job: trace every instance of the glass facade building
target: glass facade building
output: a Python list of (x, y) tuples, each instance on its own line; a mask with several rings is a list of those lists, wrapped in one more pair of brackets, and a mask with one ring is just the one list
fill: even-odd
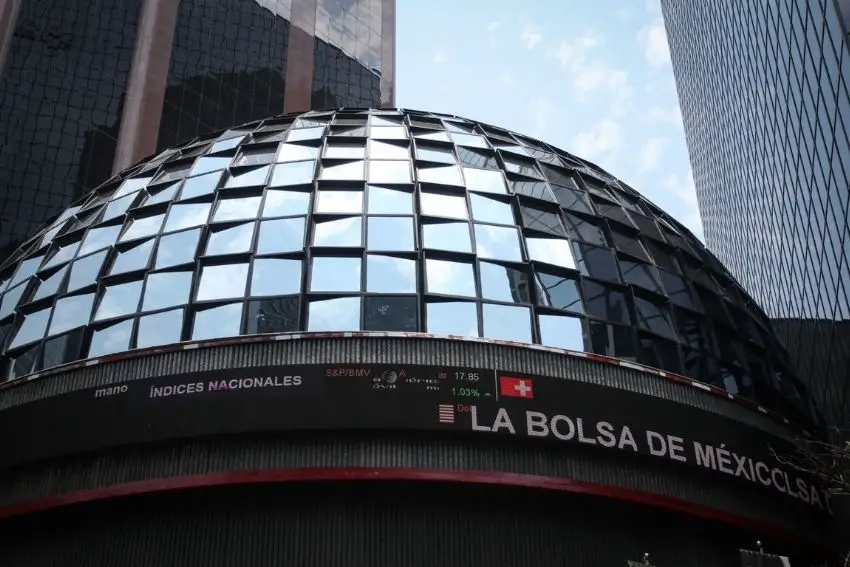
[(631, 188), (590, 163), (544, 143), (496, 127), (450, 116), (399, 110), (344, 110), (284, 115), (206, 136), (161, 152), (84, 196), (37, 232), (0, 266), (0, 346), (4, 381), (83, 358), (191, 340), (207, 340), (248, 334), (311, 331), (404, 331), (491, 338), (596, 353), (645, 364), (725, 389), (804, 423), (816, 420), (807, 392), (795, 378), (764, 313), (691, 233)]
[(67, 204), (140, 159), (162, 149), (212, 131), (277, 114), (320, 107), (393, 105), (395, 0), (0, 0), (0, 254), (6, 254)]
[(848, 11), (847, 3), (830, 0), (713, 2), (661, 0), (707, 244), (768, 313), (790, 350), (793, 363), (832, 423), (846, 422), (850, 408), (848, 369), (850, 362), (850, 236), (848, 232), (848, 201), (850, 197), (850, 58), (842, 14)]

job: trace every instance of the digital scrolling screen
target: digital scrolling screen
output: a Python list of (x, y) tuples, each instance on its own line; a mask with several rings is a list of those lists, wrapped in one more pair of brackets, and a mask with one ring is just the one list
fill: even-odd
[(182, 374), (130, 381), (72, 392), (0, 411), (0, 468), (38, 459), (138, 443), (220, 434), (323, 430), (423, 430), (437, 433), (523, 438), (530, 442), (560, 443), (565, 450), (578, 447), (663, 460), (671, 466), (697, 468), (788, 497), (820, 510), (828, 510), (829, 503), (823, 491), (779, 464), (773, 453), (788, 450), (787, 442), (754, 428), (720, 416), (652, 396), (571, 380), (490, 369), (379, 364), (371, 365), (309, 365), (242, 368)]

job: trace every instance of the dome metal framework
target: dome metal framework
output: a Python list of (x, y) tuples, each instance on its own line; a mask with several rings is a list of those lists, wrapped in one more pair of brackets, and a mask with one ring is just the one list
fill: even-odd
[(263, 333), (354, 330), (428, 332), (535, 343), (617, 357), (681, 374), (750, 398), (799, 422), (810, 422), (815, 413), (803, 386), (790, 374), (785, 354), (763, 314), (722, 265), (690, 232), (627, 185), (582, 159), (529, 137), (454, 116), (408, 110), (341, 110), (280, 116), (197, 139), (141, 162), (79, 200), (22, 246), (0, 269), (0, 348), (4, 381), (83, 358), (178, 342)]

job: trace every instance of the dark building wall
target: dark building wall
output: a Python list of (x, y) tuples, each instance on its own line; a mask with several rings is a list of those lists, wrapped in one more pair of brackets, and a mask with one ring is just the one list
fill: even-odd
[[(687, 0), (661, 0), (707, 243), (773, 319), (799, 322), (780, 325), (785, 343), (795, 350), (794, 364), (805, 379), (822, 388), (829, 380), (847, 382), (847, 370), (834, 372), (850, 354), (850, 345), (838, 329), (850, 319), (850, 237), (847, 233), (850, 168), (850, 90), (850, 58), (840, 17), (832, 0), (717, 2), (691, 2)], [(843, 392), (837, 396), (824, 391), (814, 395), (829, 402), (824, 411), (832, 422), (846, 420), (845, 385), (828, 387)], [(817, 342), (808, 333), (816, 326)], [(833, 370), (827, 381), (819, 377)]]

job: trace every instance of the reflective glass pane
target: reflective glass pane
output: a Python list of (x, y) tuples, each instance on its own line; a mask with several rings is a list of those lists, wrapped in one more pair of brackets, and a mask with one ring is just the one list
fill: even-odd
[(484, 137), (470, 134), (452, 133), (452, 139), (457, 145), (464, 146), (484, 148), (489, 148), (489, 144)]
[(217, 187), (223, 174), (222, 170), (217, 172), (211, 173), (187, 179), (184, 183), (180, 195), (180, 199), (187, 199), (199, 196), (213, 193)]
[(220, 157), (212, 156), (203, 156), (196, 160), (189, 175), (193, 176), (214, 171), (222, 170), (229, 166), (229, 165), (232, 160), (231, 156)]
[(66, 291), (69, 292), (76, 290), (85, 286), (95, 284), (103, 266), (107, 251), (102, 251), (77, 260), (71, 265), (71, 271)]
[(466, 182), (467, 189), (471, 191), (477, 191), (490, 193), (505, 194), (509, 193), (503, 176), (501, 172), (497, 170), (493, 170), (477, 169), (464, 167), (463, 171)]
[(407, 135), (403, 126), (386, 126), (376, 127), (372, 126), (370, 130), (370, 137), (374, 139), (406, 139)]
[(361, 180), (365, 178), (365, 161), (356, 161), (332, 165), (323, 165), (320, 177), (323, 180)]
[(368, 186), (368, 212), (371, 214), (413, 214), (412, 194), (408, 192), (375, 186)]
[(312, 160), (310, 161), (302, 161), (280, 164), (275, 166), (269, 186), (274, 187), (307, 184), (311, 184), (314, 179), (314, 174), (316, 166), (316, 162)]
[(444, 250), (471, 253), (472, 251), (470, 228), (468, 222), (454, 222), (450, 223), (422, 224), (423, 242), (423, 247), (431, 249)]
[(295, 217), (266, 221), (261, 221), (260, 226), (257, 247), (257, 254), (265, 254), (295, 252), (303, 250), (304, 245), (305, 217)]
[(311, 301), (308, 310), (308, 323), (307, 330), (315, 332), (342, 331), (353, 331), (360, 330), (360, 309), (361, 299), (356, 297)]
[(250, 219), (256, 218), (262, 198), (258, 196), (252, 197), (225, 199), (220, 200), (217, 204), (215, 212), (213, 216), (213, 221), (224, 221)]
[(54, 367), (69, 362), (74, 361), (79, 359), (83, 338), (83, 329), (80, 328), (75, 331), (54, 338), (45, 342), (42, 349), (41, 360), (34, 369), (42, 369)]
[(133, 325), (133, 320), (123, 321), (93, 332), (87, 356), (92, 358), (125, 351), (129, 349)]
[(139, 321), (136, 345), (137, 348), (144, 348), (175, 343), (180, 342), (182, 333), (183, 321), (183, 309), (176, 309), (160, 313), (140, 317)]
[(231, 170), (230, 174), (224, 186), (226, 188), (234, 188), (260, 186), (265, 186), (271, 166), (263, 166), (257, 168), (239, 171)]
[(329, 143), (325, 150), (324, 156), (327, 158), (346, 159), (362, 159), (366, 157), (365, 147), (358, 144)]
[(538, 302), (542, 305), (577, 312), (583, 312), (583, 307), (577, 279), (565, 277), (538, 271), (536, 275), (537, 282)]
[(43, 338), (46, 330), (51, 310), (49, 307), (33, 313), (26, 315), (22, 324), (8, 348), (15, 348)]
[(371, 183), (381, 183), (404, 184), (409, 183), (412, 181), (409, 161), (379, 161), (373, 160), (369, 162), (369, 174), (368, 181)]
[(582, 325), (580, 319), (573, 317), (568, 317), (552, 315), (542, 315), (538, 315), (540, 330), (541, 344), (552, 347), (582, 352), (585, 351), (584, 345)]
[(477, 310), (476, 304), (472, 302), (431, 302), (426, 305), (426, 332), (435, 334), (474, 337), (479, 337)]
[(147, 311), (184, 304), (188, 302), (189, 298), (192, 280), (192, 272), (170, 272), (149, 274), (147, 278), (142, 309)]
[(80, 246), (81, 242), (77, 241), (59, 248), (42, 267), (41, 270), (56, 266), (73, 258)]
[(120, 242), (127, 242), (131, 240), (147, 237), (158, 233), (163, 223), (164, 214), (160, 214), (154, 216), (137, 218), (128, 220), (127, 225), (128, 227), (120, 239)]
[(530, 299), (528, 275), (525, 271), (487, 262), (480, 262), (479, 268), (480, 272), (481, 294), (483, 298), (499, 301), (519, 303), (529, 303)]
[(25, 280), (32, 276), (43, 260), (43, 257), (39, 256), (39, 257), (27, 259), (19, 264), (14, 276), (9, 283), (7, 287), (12, 287), (16, 284)]
[(244, 140), (244, 136), (236, 136), (218, 141), (211, 146), (209, 152), (212, 153), (223, 151), (234, 148), (240, 144)]
[(567, 237), (567, 232), (562, 222), (559, 214), (550, 210), (545, 210), (527, 206), (521, 206), (520, 209), (523, 225), (528, 228), (562, 237)]
[(231, 337), (239, 335), (241, 324), (243, 304), (239, 302), (197, 311), (194, 316), (191, 340), (206, 340), (225, 337)]
[(90, 229), (87, 233), (79, 251), (79, 255), (84, 255), (114, 244), (121, 230), (121, 224), (112, 226)]
[(373, 139), (369, 141), (369, 155), (370, 159), (408, 160), (410, 157), (409, 147), (390, 143), (380, 142)]
[(522, 261), (522, 256), (518, 232), (516, 228), (489, 225), (475, 223), (474, 228), (476, 244), (476, 252), (479, 257), (496, 259), (508, 261)]
[(361, 291), (361, 258), (314, 257), (312, 263), (312, 269), (310, 281), (310, 290), (324, 292), (350, 292)]
[(514, 225), (515, 223), (511, 205), (480, 195), (474, 193), (469, 195), (472, 212), (472, 218), (477, 221), (501, 224), (507, 224)]
[(93, 305), (95, 294), (91, 293), (82, 295), (66, 297), (57, 301), (54, 310), (48, 335), (55, 335), (66, 331), (89, 323)]
[(427, 148), (423, 147), (417, 147), (416, 152), (416, 156), (418, 159), (428, 161), (440, 163), (455, 163), (455, 159), (450, 149)]
[(308, 140), (321, 138), (324, 132), (324, 126), (317, 127), (303, 128), (290, 130), (287, 137), (287, 141), (291, 142), (294, 141)]
[[(36, 300), (51, 296), (61, 291), (64, 292), (63, 284), (68, 271), (68, 265), (61, 268), (50, 276), (39, 283), (38, 287), (33, 295), (32, 300)], [(21, 290), (26, 286), (20, 286)]]
[(250, 296), (266, 296), (296, 294), (301, 291), (302, 261), (296, 260), (259, 258), (254, 261), (251, 279)]
[(155, 268), (158, 269), (181, 264), (193, 262), (196, 254), (201, 228), (192, 230), (169, 234), (160, 238), (158, 244), (155, 264)]
[(211, 203), (194, 203), (192, 204), (182, 204), (172, 205), (165, 226), (165, 231), (169, 232), (197, 226), (206, 225), (211, 206)]
[(266, 194), (262, 215), (263, 218), (283, 216), (306, 215), (308, 211), (311, 193), (303, 192), (283, 191), (269, 190)]
[(431, 132), (416, 134), (415, 137), (420, 140), (439, 141), (446, 142), (450, 141), (447, 133), (441, 131), (439, 132)]
[(132, 178), (124, 180), (117, 190), (112, 196), (112, 198), (116, 198), (133, 193), (142, 188), (146, 187), (153, 177), (143, 177), (141, 178)]
[(530, 309), (526, 307), (491, 304), (486, 303), (482, 305), (483, 327), (483, 337), (492, 339), (532, 343), (532, 335)]
[(272, 149), (264, 149), (245, 150), (234, 160), (233, 164), (239, 166), (247, 166), (268, 164), (274, 160), (276, 152)]
[(0, 320), (12, 313), (20, 300), (27, 285), (20, 285), (9, 290), (2, 296), (2, 300), (0, 300)]
[(130, 206), (138, 195), (134, 193), (112, 201), (107, 205), (103, 216), (100, 220), (104, 222), (122, 215), (128, 210)]
[(416, 260), (378, 255), (368, 255), (366, 261), (367, 278), (366, 291), (373, 293), (415, 293), (417, 285), (416, 274)]
[(582, 273), (595, 278), (618, 282), (620, 281), (620, 277), (616, 259), (612, 250), (605, 248), (590, 245), (581, 243), (576, 243), (576, 248), (581, 255), (577, 263)]
[(143, 282), (140, 280), (122, 284), (108, 286), (102, 294), (100, 302), (95, 315), (94, 320), (102, 320), (132, 314), (137, 312)]
[(293, 144), (281, 143), (278, 149), (275, 161), (280, 162), (290, 162), (306, 160), (315, 160), (318, 156), (318, 148)]
[(546, 263), (571, 269), (576, 269), (576, 265), (569, 242), (561, 239), (538, 238), (526, 237), (526, 243), (530, 259)]
[(364, 300), (364, 330), (370, 331), (405, 332), (418, 332), (418, 301), (416, 296), (409, 297), (387, 296), (366, 296)]
[(201, 268), (200, 282), (198, 288), (197, 297), (198, 301), (243, 297), (245, 294), (248, 270), (248, 263), (229, 264), (214, 266), (205, 266)]
[(367, 224), (367, 249), (377, 251), (414, 251), (414, 234), (412, 217), (369, 217)]
[(251, 222), (222, 230), (211, 231), (210, 233), (205, 252), (207, 256), (244, 253), (250, 251), (253, 238), (255, 223)]
[(426, 259), (426, 286), (428, 292), (433, 293), (474, 297), (476, 295), (474, 274), (472, 265), (466, 263), (432, 259)]
[(463, 219), (468, 219), (467, 205), (465, 197), (461, 195), (456, 196), (422, 192), (420, 195), (420, 214), (441, 217)]
[(118, 251), (109, 274), (118, 274), (140, 269), (147, 268), (153, 247), (154, 240), (150, 239), (135, 246), (125, 251)]
[(417, 177), (420, 182), (459, 186), (464, 186), (457, 166), (446, 166), (444, 167), (417, 167)]
[(361, 217), (353, 217), (348, 218), (319, 222), (316, 223), (314, 233), (314, 246), (338, 247), (357, 247), (362, 246), (362, 232), (361, 227), (362, 221)]
[(261, 300), (249, 302), (246, 333), (251, 334), (277, 333), (298, 331), (300, 327), (299, 323), (300, 315), (300, 296)]
[(315, 212), (320, 213), (336, 214), (353, 213), (360, 214), (363, 209), (363, 191), (350, 191), (320, 190), (317, 195), (317, 199)]

